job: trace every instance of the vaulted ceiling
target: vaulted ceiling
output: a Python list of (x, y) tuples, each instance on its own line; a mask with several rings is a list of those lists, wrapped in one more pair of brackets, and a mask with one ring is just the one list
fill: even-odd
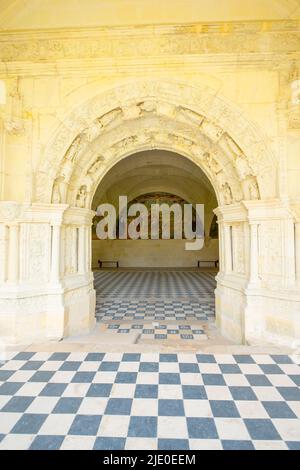
[(90, 0), (86, 1), (80, 0), (0, 0), (0, 26), (1, 30), (22, 29), (37, 29), (67, 27), (101, 26), (110, 25), (130, 25), (168, 23), (177, 23), (211, 21), (221, 21), (293, 19), (300, 19), (300, 0), (167, 0)]
[(189, 202), (194, 204), (201, 203), (205, 204), (205, 211), (212, 213), (212, 209), (218, 205), (214, 190), (208, 179), (201, 169), (187, 158), (172, 152), (160, 150), (151, 150), (137, 153), (123, 159), (109, 170), (101, 182), (95, 194), (92, 206), (95, 211), (100, 203), (108, 202), (118, 206), (118, 199), (120, 195), (127, 196), (129, 201), (143, 194), (154, 192), (165, 192), (177, 195)]

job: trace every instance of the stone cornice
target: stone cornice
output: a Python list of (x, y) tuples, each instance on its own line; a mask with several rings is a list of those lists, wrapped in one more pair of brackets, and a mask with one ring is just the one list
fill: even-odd
[(288, 203), (279, 199), (268, 199), (270, 200), (244, 201), (242, 203), (248, 211), (248, 218), (249, 222), (259, 222), (263, 221), (270, 220), (291, 219), (292, 217)]
[(220, 54), (216, 55), (212, 53), (203, 55), (176, 55), (162, 58), (160, 57), (117, 58), (73, 59), (45, 61), (18, 61), (0, 62), (0, 76), (3, 78), (17, 75), (34, 76), (44, 76), (60, 74), (66, 76), (76, 74), (82, 75), (83, 69), (85, 76), (93, 76), (100, 73), (101, 75), (111, 73), (115, 75), (124, 73), (137, 75), (138, 74), (144, 75), (146, 66), (149, 73), (161, 72), (167, 70), (165, 69), (178, 71), (179, 67), (186, 73), (201, 73), (207, 67), (224, 71), (229, 70), (238, 65), (240, 68), (255, 69), (259, 68), (266, 69), (282, 67), (288, 68), (291, 62), (292, 58), (290, 54), (250, 53), (241, 55), (225, 54)]
[[(168, 57), (173, 56), (194, 56), (210, 54), (269, 54), (300, 53), (300, 21), (292, 20), (290, 21), (265, 21), (214, 23), (171, 25), (158, 25), (133, 27), (113, 27), (74, 29), (64, 29), (0, 32), (0, 62), (23, 62), (48, 63), (58, 60), (128, 58)], [(264, 41), (267, 34), (268, 40)]]
[(291, 206), (292, 213), (294, 216), (297, 223), (299, 223), (300, 221), (300, 197), (294, 199), (293, 200), (292, 198), (290, 202)]
[(280, 32), (286, 32), (299, 31), (300, 25), (300, 20), (295, 19), (293, 20), (265, 20), (227, 21), (203, 22), (174, 24), (168, 23), (141, 25), (128, 25), (93, 27), (57, 28), (18, 30), (0, 30), (0, 36), (21, 38), (28, 39), (28, 37), (41, 38), (58, 37), (59, 35), (63, 37), (95, 37), (104, 36), (108, 37), (129, 35), (140, 36), (152, 36), (158, 34), (167, 34), (206, 33), (235, 33)]

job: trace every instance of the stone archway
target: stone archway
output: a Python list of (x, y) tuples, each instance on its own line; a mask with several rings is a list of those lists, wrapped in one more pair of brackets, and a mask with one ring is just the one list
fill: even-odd
[(159, 149), (171, 150), (183, 154), (199, 165), (209, 178), (216, 192), (220, 205), (252, 199), (256, 200), (276, 196), (276, 169), (264, 143), (264, 138), (241, 114), (241, 112), (206, 88), (200, 89), (176, 82), (152, 81), (138, 81), (120, 87), (93, 98), (70, 114), (48, 144), (36, 176), (35, 201), (47, 203), (53, 202), (68, 203), (76, 207), (76, 198), (81, 188), (86, 188), (86, 199), (83, 207), (89, 207), (95, 190), (104, 174), (118, 161), (128, 155), (142, 150)]
[[(270, 339), (277, 335), (282, 342), (289, 342), (275, 324), (275, 333), (268, 331), (265, 307), (278, 312), (278, 297), (268, 288), (275, 280), (281, 289), (294, 285), (295, 275), (293, 265), (293, 218), (285, 204), (277, 198), (277, 169), (261, 132), (244, 117), (241, 111), (208, 88), (197, 88), (186, 84), (161, 80), (146, 81), (140, 80), (118, 87), (96, 96), (74, 110), (67, 116), (46, 145), (36, 172), (32, 204), (21, 207), (17, 222), (22, 225), (21, 234), (12, 233), (15, 244), (21, 239), (24, 250), (20, 253), (21, 267), (18, 279), (30, 284), (27, 294), (19, 303), (18, 310), (27, 311), (32, 323), (38, 318), (40, 329), (28, 330), (28, 335), (56, 338), (87, 331), (94, 322), (94, 302), (93, 279), (90, 267), (90, 229), (93, 213), (90, 209), (93, 196), (100, 181), (113, 165), (127, 156), (143, 150), (160, 149), (176, 152), (191, 160), (202, 169), (214, 188), (219, 206), (216, 210), (220, 231), (220, 270), (217, 280), (216, 298), (217, 320), (223, 334), (237, 342), (247, 342), (258, 339)], [(271, 273), (268, 267), (269, 248), (267, 242), (272, 230), (274, 251), (282, 261), (281, 266), (274, 259)], [(284, 299), (278, 313), (278, 326), (283, 325)], [(6, 277), (16, 278), (16, 271), (11, 267)], [(9, 330), (14, 338), (18, 338), (15, 326)], [(14, 316), (17, 326), (20, 317), (16, 310)], [(296, 323), (290, 320), (290, 328), (296, 328)], [(33, 269), (40, 265), (38, 277)], [(6, 305), (15, 310), (7, 299)]]
[[(174, 151), (190, 159), (203, 170), (214, 188), (218, 200), (219, 208), (217, 212), (220, 226), (220, 269), (217, 293), (217, 318), (224, 334), (237, 341), (244, 341), (244, 297), (242, 291), (250, 280), (255, 285), (259, 276), (250, 264), (250, 237), (255, 237), (256, 233), (248, 234), (245, 225), (247, 219), (245, 207), (241, 202), (246, 200), (253, 201), (274, 197), (276, 193), (276, 169), (260, 132), (243, 117), (240, 111), (207, 88), (200, 89), (176, 82), (154, 81), (139, 81), (116, 88), (94, 98), (69, 115), (47, 147), (37, 176), (36, 199), (45, 203), (69, 204), (73, 207), (89, 209), (96, 189), (104, 175), (119, 161), (129, 155), (144, 150), (161, 149)], [(229, 278), (234, 290), (220, 286)], [(235, 270), (237, 279), (231, 279)], [(228, 314), (227, 309), (237, 310)], [(233, 295), (234, 299), (227, 300)]]

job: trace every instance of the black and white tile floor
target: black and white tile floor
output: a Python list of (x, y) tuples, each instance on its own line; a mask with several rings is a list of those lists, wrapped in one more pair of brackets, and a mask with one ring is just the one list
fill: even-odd
[(110, 332), (114, 332), (118, 334), (127, 334), (134, 332), (139, 334), (140, 339), (153, 340), (198, 340), (208, 339), (204, 330), (199, 327), (199, 325), (193, 325), (189, 324), (183, 325), (163, 324), (163, 325), (154, 323), (151, 325), (145, 325), (142, 323), (116, 324), (118, 323), (111, 323), (105, 327)]
[(206, 321), (215, 316), (214, 307), (214, 299), (197, 300), (192, 298), (183, 300), (178, 299), (170, 300), (158, 299), (146, 300), (128, 300), (117, 297), (113, 300), (97, 295), (96, 316), (104, 320), (149, 320), (166, 321), (170, 320), (179, 321), (189, 320), (193, 319)]
[[(300, 367), (293, 356), (278, 354), (198, 354), (194, 352), (150, 352), (137, 343), (138, 352), (126, 352), (125, 345), (122, 352), (82, 352), (79, 346), (70, 352), (65, 342), (66, 352), (25, 352), (0, 354), (0, 449), (129, 449), (190, 450), (205, 449), (300, 449)], [(155, 340), (155, 324), (161, 333), (178, 337), (183, 332), (202, 330), (201, 325), (213, 318), (213, 303), (214, 275), (207, 273), (123, 273), (109, 272), (95, 273), (96, 286), (99, 291), (97, 301), (101, 327), (111, 330), (133, 329), (133, 325), (141, 325)], [(153, 340), (153, 351), (157, 351), (158, 342)], [(184, 343), (184, 337), (178, 343)]]
[(99, 296), (106, 298), (112, 297), (113, 299), (120, 297), (127, 299), (152, 298), (150, 297), (159, 298), (171, 299), (185, 296), (189, 298), (194, 296), (198, 299), (208, 297), (210, 301), (216, 286), (215, 277), (216, 273), (211, 272), (191, 271), (174, 271), (155, 270), (147, 271), (148, 270), (138, 271), (104, 270), (104, 271), (94, 271), (94, 284), (97, 292), (99, 292)]
[(23, 352), (13, 356), (0, 367), (0, 449), (176, 449), (300, 449), (300, 367), (288, 355), (221, 355), (180, 353), (176, 354), (142, 353), (101, 353), (67, 352), (63, 353)]
[(108, 324), (107, 331), (115, 331), (119, 333), (140, 332), (139, 340), (203, 340), (207, 337), (200, 322), (207, 322), (215, 318), (214, 305), (215, 274), (210, 272), (190, 271), (98, 271), (94, 273), (95, 279), (95, 286), (97, 294), (96, 315), (99, 322)]

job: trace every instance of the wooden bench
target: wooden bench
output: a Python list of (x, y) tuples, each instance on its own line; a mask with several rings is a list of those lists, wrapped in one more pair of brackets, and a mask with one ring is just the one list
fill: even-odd
[(201, 263), (213, 263), (216, 269), (217, 268), (219, 267), (219, 261), (218, 259), (216, 260), (198, 260), (198, 268), (202, 267), (201, 266)]
[(98, 260), (99, 267), (100, 269), (102, 268), (104, 264), (115, 264), (118, 269), (119, 267), (119, 261), (113, 261), (115, 260), (108, 261)]

